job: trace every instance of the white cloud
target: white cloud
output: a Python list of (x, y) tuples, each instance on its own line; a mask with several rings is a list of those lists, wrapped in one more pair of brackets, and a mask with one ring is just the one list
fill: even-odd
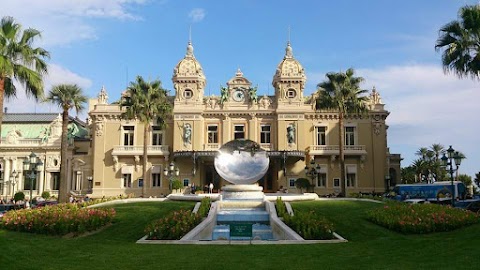
[(147, 0), (71, 0), (67, 1), (63, 0), (2, 0), (2, 16), (8, 15), (13, 17), (26, 28), (32, 27), (42, 31), (43, 40), (41, 46), (62, 45), (69, 44), (78, 40), (91, 39), (96, 39), (96, 34), (95, 29), (88, 23), (88, 19), (101, 18), (127, 20), (137, 20), (141, 18), (129, 11), (130, 7), (136, 4), (144, 4)]
[(391, 152), (400, 152), (405, 157), (411, 158), (403, 161), (402, 166), (408, 166), (414, 157), (412, 152), (421, 147), (427, 147), (434, 143), (440, 143), (448, 147), (451, 143), (454, 148), (463, 152), (467, 157), (462, 166), (462, 171), (471, 174), (479, 170), (478, 165), (480, 163), (478, 137), (480, 133), (480, 127), (477, 123), (480, 110), (478, 103), (480, 99), (480, 82), (468, 79), (459, 79), (452, 75), (445, 75), (440, 66), (424, 65), (417, 65), (413, 64), (405, 66), (393, 66), (380, 69), (358, 69), (357, 74), (365, 78), (364, 88), (371, 89), (374, 85), (381, 95), (387, 110), (391, 112), (387, 120), (389, 127), (389, 145), (394, 146)]
[[(8, 112), (13, 113), (50, 112), (58, 112), (61, 110), (53, 105), (42, 103), (38, 103), (32, 98), (28, 98), (23, 87), (17, 84), (16, 83), (17, 93), (17, 97), (6, 100), (4, 107), (8, 107)], [(85, 90), (91, 87), (92, 83), (89, 79), (85, 78), (80, 75), (75, 73), (56, 64), (49, 64), (49, 73), (44, 79), (44, 83), (45, 95), (47, 95), (49, 90), (51, 89), (53, 85), (61, 84), (65, 83), (70, 84), (76, 84)]]
[(206, 15), (206, 11), (204, 9), (200, 8), (195, 8), (189, 12), (188, 17), (192, 19), (193, 22), (198, 22), (202, 21), (205, 17)]

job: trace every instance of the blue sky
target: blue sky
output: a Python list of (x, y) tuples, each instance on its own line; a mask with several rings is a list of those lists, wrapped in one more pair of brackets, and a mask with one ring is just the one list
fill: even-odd
[[(403, 166), (411, 165), (416, 149), (438, 142), (446, 147), (451, 144), (467, 156), (461, 167), (461, 172), (471, 175), (480, 171), (479, 123), (480, 107), (476, 104), (480, 98), (480, 82), (443, 74), (439, 54), (434, 49), (439, 27), (457, 17), (458, 8), (467, 4), (476, 4), (478, 1), (453, 0), (405, 1), (375, 0), (355, 1), (351, 0), (323, 1), (271, 1), (249, 0), (242, 1), (156, 0), (2, 0), (0, 16), (11, 15), (25, 27), (32, 27), (42, 31), (43, 38), (38, 44), (51, 51), (50, 72), (45, 81), (47, 90), (56, 83), (78, 83), (91, 98), (97, 95), (103, 84), (106, 88), (111, 101), (117, 100), (127, 83), (139, 75), (152, 79), (160, 79), (166, 89), (173, 89), (171, 79), (174, 66), (183, 58), (191, 29), (195, 56), (201, 63), (207, 79), (206, 94), (218, 94), (220, 85), (225, 85), (240, 67), (245, 77), (258, 86), (260, 94), (273, 94), (271, 83), (276, 67), (283, 57), (290, 27), (290, 38), (294, 55), (303, 65), (307, 73), (306, 95), (312, 93), (328, 72), (345, 70), (352, 66), (365, 80), (363, 87), (368, 90), (375, 86), (391, 114), (386, 121), (389, 126), (388, 139), (391, 153), (400, 153), (404, 157)], [(59, 111), (51, 106), (34, 104), (20, 93), (17, 99), (6, 102), (9, 112)]]

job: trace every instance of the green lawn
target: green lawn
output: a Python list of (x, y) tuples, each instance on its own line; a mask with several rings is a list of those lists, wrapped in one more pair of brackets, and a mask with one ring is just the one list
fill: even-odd
[(331, 244), (298, 245), (139, 245), (134, 242), (142, 237), (145, 224), (175, 209), (194, 206), (189, 202), (171, 202), (120, 204), (116, 206), (117, 216), (114, 224), (96, 234), (78, 238), (63, 238), (11, 232), (0, 230), (0, 269), (80, 269), (84, 270), (99, 269), (316, 269), (478, 269), (480, 264), (480, 224), (450, 232), (425, 235), (404, 235), (386, 230), (365, 220), (364, 215), (365, 211), (382, 205), (366, 202), (335, 201), (293, 202), (294, 209), (307, 211), (312, 210), (323, 213), (335, 224), (336, 232), (348, 239), (349, 243)]

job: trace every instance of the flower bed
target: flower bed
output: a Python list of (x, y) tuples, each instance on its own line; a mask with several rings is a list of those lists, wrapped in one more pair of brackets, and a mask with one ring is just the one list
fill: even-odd
[(93, 231), (102, 227), (110, 223), (115, 216), (115, 209), (92, 209), (82, 208), (75, 204), (61, 204), (53, 206), (46, 206), (41, 208), (31, 209), (25, 209), (14, 211), (8, 211), (0, 222), (0, 227), (9, 230), (35, 233), (53, 235), (64, 235), (72, 233), (78, 235), (89, 231)]
[(389, 203), (383, 207), (369, 211), (367, 214), (367, 219), (376, 224), (398, 232), (409, 234), (420, 234), (436, 232), (449, 231), (472, 224), (480, 222), (479, 215), (472, 212), (447, 206), (432, 204), (416, 204), (394, 203)]
[(313, 211), (308, 212), (308, 213), (297, 211), (296, 210), (294, 216), (290, 216), (287, 212), (284, 203), (279, 196), (276, 202), (277, 213), (279, 217), (282, 217), (285, 224), (295, 231), (305, 239), (308, 240), (326, 240), (335, 238), (333, 234), (334, 228), (332, 223), (322, 216), (318, 215)]
[(191, 210), (187, 210), (183, 209), (181, 210), (175, 211), (164, 217), (160, 219), (156, 220), (150, 224), (145, 228), (145, 232), (147, 235), (147, 240), (179, 240), (186, 234), (201, 222), (203, 217), (207, 215), (210, 208), (211, 203), (210, 198), (204, 198), (201, 202), (201, 206), (196, 214), (193, 214)]

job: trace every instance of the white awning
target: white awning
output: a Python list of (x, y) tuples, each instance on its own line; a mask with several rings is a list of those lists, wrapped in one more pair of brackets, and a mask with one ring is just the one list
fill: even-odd
[(151, 169), (151, 173), (154, 174), (158, 174), (162, 172), (161, 170), (161, 166), (159, 165), (155, 165), (157, 166), (152, 166)]
[(326, 174), (328, 169), (328, 165), (325, 164), (321, 164), (320, 174), (321, 173)]
[(346, 171), (347, 173), (356, 174), (357, 172), (357, 166), (355, 165), (346, 165)]
[(121, 173), (124, 174), (133, 174), (134, 170), (134, 166), (132, 165), (126, 165), (121, 168)]

